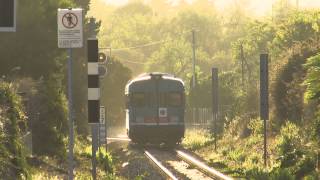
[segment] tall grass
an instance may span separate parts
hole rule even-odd
[[[210,144],[214,141],[214,139],[210,133],[209,130],[203,129],[199,129],[194,128],[190,129],[187,129],[185,133],[185,137],[183,141],[182,140],[182,145],[188,149],[192,150],[196,150],[206,146]]]

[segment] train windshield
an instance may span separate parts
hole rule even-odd
[[[134,106],[140,107],[145,106],[146,102],[146,98],[144,93],[134,93],[131,95],[131,99],[130,103]]]
[[[130,103],[132,106],[141,107],[147,106],[151,106],[159,104],[159,106],[164,107],[175,107],[182,106],[183,104],[183,94],[178,92],[166,92],[164,93],[159,93],[158,95],[155,93],[135,93],[131,94]],[[157,104],[157,100],[158,98],[158,102]]]

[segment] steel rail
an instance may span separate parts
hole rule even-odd
[[[199,168],[200,171],[204,171],[205,173],[211,177],[220,179],[225,180],[232,180],[234,179],[230,177],[225,175],[218,171],[208,166],[204,163],[193,157],[184,152],[179,150],[175,150],[175,153],[176,151],[178,157],[189,164],[191,164],[198,168]]]
[[[170,171],[164,166],[163,166],[161,162],[159,161],[152,155],[151,154],[149,151],[145,150],[144,152],[147,157],[162,171],[162,173],[168,177],[173,180],[178,180],[178,178]]]
[[[128,138],[116,137],[108,137],[105,139],[109,140],[122,141],[130,141],[132,140]]]

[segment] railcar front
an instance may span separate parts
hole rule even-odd
[[[154,74],[151,73],[137,78],[128,83],[126,87],[127,104],[126,121],[126,125],[129,138],[134,142],[141,143],[160,143],[175,144],[181,141],[184,135],[185,128],[184,123],[184,118],[185,96],[183,81],[168,74],[162,74],[158,73]]]

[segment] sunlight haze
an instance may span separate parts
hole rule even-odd
[[[261,16],[271,14],[272,8],[272,4],[278,0],[249,0],[245,1],[237,0],[208,0],[214,3],[218,10],[224,12],[228,10],[231,7],[235,5],[247,5],[247,12],[253,15]],[[296,7],[297,3],[300,9],[311,8],[316,8],[320,7],[320,0],[289,0],[287,1]],[[100,1],[104,1],[108,4],[116,5],[117,6],[121,6],[126,4],[130,1],[128,0],[98,0]],[[166,0],[168,1],[165,1],[174,6],[179,4],[179,3],[183,1],[184,0]],[[193,1],[194,2],[198,0],[185,0],[185,2],[192,5]],[[151,0],[145,0],[144,2],[148,3]],[[241,3],[246,2],[245,4],[241,4]]]

